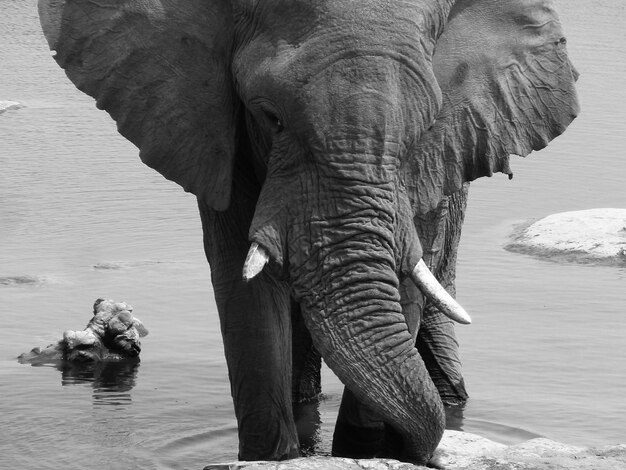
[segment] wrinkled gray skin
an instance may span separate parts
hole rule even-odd
[[[305,368],[313,346],[347,387],[338,421],[334,448],[337,455],[387,455],[422,464],[431,458],[445,426],[442,402],[465,400],[453,329],[406,279],[422,255],[448,289],[454,290],[454,266],[466,195],[463,188],[468,181],[497,172],[510,173],[509,154],[526,155],[543,147],[566,128],[578,111],[574,82],[577,76],[568,59],[562,29],[550,0],[290,0],[101,0],[97,2],[40,0],[40,15],[45,36],[69,78],[117,121],[119,131],[140,148],[141,160],[197,196],[219,314],[239,431],[241,459],[285,459],[299,455],[299,442],[292,409],[292,376],[295,391],[315,370]],[[272,262],[248,284],[242,280],[242,268],[251,241],[267,250]]]
[[[133,308],[124,302],[116,302],[112,300],[99,298],[95,302],[93,308],[93,316],[83,331],[66,330],[63,334],[63,339],[42,349],[37,347],[28,352],[18,356],[18,362],[36,365],[51,364],[58,364],[62,362],[114,362],[130,360],[138,360],[141,349],[140,338],[147,335],[148,331],[139,319],[132,315]]]

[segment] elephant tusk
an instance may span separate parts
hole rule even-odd
[[[414,282],[422,291],[435,305],[440,311],[453,320],[462,324],[471,324],[471,318],[465,310],[440,284],[421,258],[412,272],[411,277]]]
[[[246,259],[243,270],[243,277],[244,281],[249,281],[258,275],[269,261],[269,256],[265,250],[256,243],[252,243],[247,256]]]

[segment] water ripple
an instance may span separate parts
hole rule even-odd
[[[147,260],[141,260],[137,261],[130,261],[108,262],[103,262],[93,265],[94,270],[120,270],[148,266],[164,264],[172,264],[176,262],[172,261]]]

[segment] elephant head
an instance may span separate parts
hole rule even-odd
[[[416,349],[400,306],[399,283],[409,275],[448,313],[466,323],[470,319],[435,282],[420,261],[422,250],[413,219],[435,208],[444,195],[460,190],[465,182],[497,172],[510,173],[509,154],[525,156],[559,135],[576,115],[575,72],[568,59],[560,23],[550,0],[423,0],[407,1],[189,0],[102,0],[94,3],[77,0],[40,0],[40,15],[46,38],[69,78],[117,121],[119,132],[139,148],[142,161],[196,195],[202,204],[216,211],[226,210],[237,195],[230,190],[241,173],[259,186],[252,220],[246,228],[252,246],[243,273],[250,280],[270,261],[277,279],[286,279],[316,345],[329,366],[360,400],[382,415],[403,436],[403,459],[424,463],[430,458],[443,432],[442,405]]]

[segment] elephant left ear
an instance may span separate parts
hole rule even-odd
[[[578,75],[568,58],[561,24],[550,0],[459,0],[451,10],[445,28],[437,42],[433,59],[433,70],[442,92],[443,101],[435,122],[422,133],[405,179],[408,191],[419,212],[423,214],[433,209],[442,197],[458,191],[466,181],[500,172],[512,175],[509,165],[509,155],[526,156],[534,150],[540,150],[564,131],[580,110],[574,85]]]
[[[216,209],[221,210],[228,208],[235,148],[238,99],[234,90],[230,73],[230,58],[234,26],[230,0],[39,0],[39,13],[43,31],[57,61],[77,88],[95,98],[97,107],[106,110],[117,123],[118,131],[139,148],[142,161]]]

